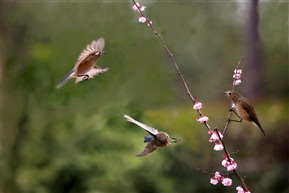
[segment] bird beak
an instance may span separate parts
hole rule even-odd
[[[102,52],[102,55],[105,55],[106,53],[107,52]]]
[[[226,94],[226,92],[223,92],[223,94]]]
[[[175,137],[174,136],[171,140],[172,143],[177,143],[181,141],[181,140]]]

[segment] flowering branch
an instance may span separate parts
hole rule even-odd
[[[235,86],[239,85],[241,82],[241,78],[242,70],[238,68],[244,59],[244,57],[242,57],[239,61],[237,65],[235,70],[234,71],[233,80],[234,78],[233,83],[232,91],[233,90],[235,89]],[[227,130],[230,122],[235,120],[232,120],[231,118],[233,111],[234,113],[233,107],[234,109],[234,103],[232,102],[229,109],[229,112],[227,120],[225,124],[225,127],[223,131],[223,133],[224,135]],[[239,117],[236,113],[235,114]]]
[[[152,21],[146,18],[143,13],[146,7],[141,5],[134,0],[132,0],[132,8],[140,13],[139,22],[144,23],[146,22],[148,26],[152,29],[168,54],[175,68],[190,99],[194,104],[193,108],[197,111],[199,116],[196,121],[205,125],[208,129],[208,133],[211,137],[210,136],[209,142],[215,143],[214,150],[219,151],[224,150],[224,160],[222,161],[222,165],[227,168],[227,171],[233,171],[233,174],[238,178],[241,183],[241,186],[239,186],[235,189],[240,193],[249,193],[246,183],[244,181],[236,170],[237,166],[236,162],[230,156],[223,141],[223,135],[216,129],[213,131],[208,123],[209,118],[203,115],[200,109],[202,108],[202,103],[197,100],[191,93],[187,84],[182,74],[172,53],[167,46],[165,42],[153,26]],[[221,180],[224,186],[230,186],[232,183],[232,179],[228,178],[229,174],[225,177],[218,172],[215,172],[215,176],[211,179],[211,183],[215,185]],[[242,71],[238,68],[243,59],[243,57],[239,62],[235,71],[234,77],[233,87],[241,83],[240,79]],[[226,121],[225,131],[229,124],[231,120],[230,118],[232,114],[233,110],[231,105],[229,114],[227,122]]]

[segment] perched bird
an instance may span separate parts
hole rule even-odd
[[[148,142],[148,144],[145,148],[144,151],[139,154],[135,155],[138,156],[145,156],[150,153],[157,149],[157,147],[163,147],[167,146],[171,144],[170,141],[171,141],[169,136],[167,133],[163,132],[159,132],[154,128],[153,128],[135,120],[129,116],[128,115],[124,115],[124,116],[126,119],[126,120],[139,126],[146,130],[152,136],[145,136],[144,142]],[[173,139],[172,142],[177,143],[178,140],[175,138],[171,138]]]
[[[108,68],[103,69],[95,65],[96,62],[105,52],[102,51],[104,47],[105,43],[103,38],[99,38],[98,40],[94,40],[89,44],[87,46],[82,52],[79,56],[75,65],[73,69],[57,84],[57,88],[59,88],[63,86],[68,80],[72,78],[76,78],[76,79],[75,83],[79,83],[78,82],[83,80],[87,80],[90,78],[92,78],[100,73],[107,72]]]
[[[240,121],[241,123],[242,119],[247,120],[245,121],[251,122],[255,125],[260,129],[264,136],[266,136],[265,132],[262,127],[257,117],[257,115],[253,107],[248,100],[235,91],[231,90],[223,93],[224,94],[235,104],[235,108],[237,112],[237,113],[241,119]]]

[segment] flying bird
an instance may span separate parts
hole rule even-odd
[[[240,121],[241,123],[242,119],[247,120],[245,121],[251,122],[260,129],[264,136],[266,136],[265,132],[261,125],[259,121],[256,113],[253,107],[249,101],[244,97],[235,91],[231,90],[230,90],[223,93],[224,94],[235,104],[235,108],[237,112],[237,113],[241,119]]]
[[[76,78],[75,84],[83,80],[87,80],[90,78],[92,78],[100,73],[106,72],[109,68],[101,68],[96,65],[95,64],[98,59],[103,55],[106,53],[103,50],[105,44],[105,42],[103,38],[99,38],[98,40],[94,40],[89,44],[87,46],[81,53],[78,58],[76,63],[73,69],[57,84],[57,88],[59,88],[63,86],[68,80],[72,78]]]
[[[140,156],[145,156],[150,153],[154,151],[159,147],[165,147],[170,145],[171,143],[169,142],[177,143],[178,141],[178,139],[173,137],[171,141],[168,134],[164,132],[160,132],[156,129],[154,128],[137,121],[129,116],[128,115],[124,115],[124,116],[126,119],[126,120],[139,126],[147,131],[151,136],[145,136],[144,142],[146,143],[146,142],[148,143],[144,150],[140,153],[135,156],[137,156],[142,157]]]

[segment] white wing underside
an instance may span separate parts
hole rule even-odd
[[[94,76],[96,76],[101,73],[105,72],[109,69],[107,68],[100,68],[96,66],[94,66],[91,70],[86,73],[86,75],[90,76],[87,78],[90,79],[94,78]],[[88,80],[84,78],[86,77],[84,76],[78,76],[80,77],[76,77],[75,83],[77,83],[83,80]]]
[[[89,43],[86,47],[81,53],[78,58],[75,66],[74,69],[76,69],[82,61],[92,53],[94,52],[94,53],[98,52],[102,52],[103,48],[104,48],[105,42],[103,38],[99,38],[98,40],[93,40],[90,44]]]
[[[150,133],[154,135],[158,134],[158,130],[154,128],[149,126],[137,121],[129,116],[128,115],[124,115],[124,116],[127,120],[128,121],[137,125],[141,127]]]

